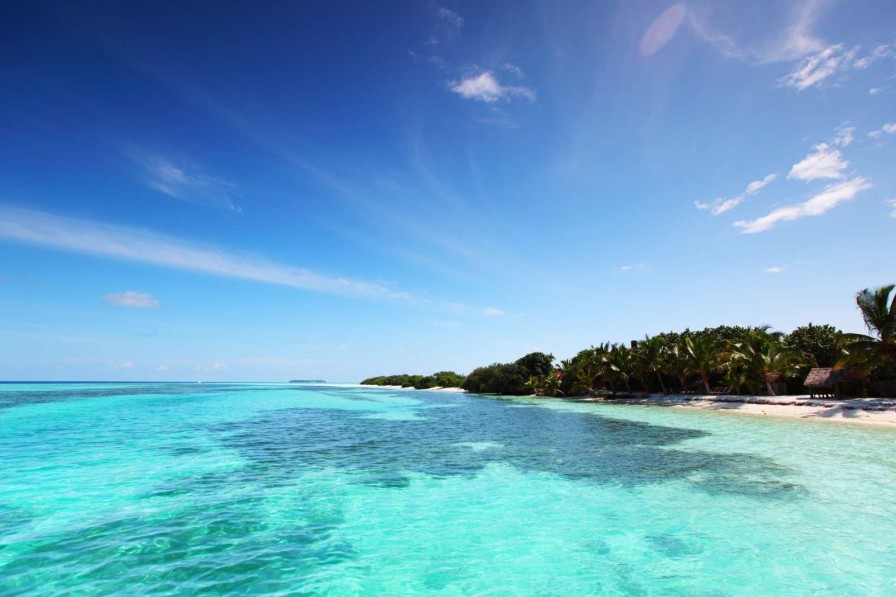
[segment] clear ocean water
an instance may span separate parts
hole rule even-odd
[[[896,595],[896,431],[671,409],[322,385],[250,384],[96,384],[0,384],[0,595],[187,593],[373,595],[437,594],[442,595]]]

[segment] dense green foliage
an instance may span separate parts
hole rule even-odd
[[[465,378],[452,372],[441,372],[427,377],[404,375],[372,378],[361,383],[424,388],[438,386],[458,386],[470,392],[491,394],[557,396],[594,395],[612,396],[637,392],[764,393],[771,395],[781,392],[802,390],[802,381],[811,367],[848,367],[861,369],[873,379],[896,379],[896,284],[876,289],[865,289],[855,296],[870,335],[845,334],[832,326],[810,324],[796,328],[789,334],[771,331],[767,327],[719,326],[696,331],[666,332],[625,344],[605,343],[582,350],[572,358],[555,364],[554,355],[537,352],[530,353],[511,363],[497,363],[475,369]]]
[[[427,389],[437,387],[461,387],[465,377],[452,371],[441,371],[428,376],[403,374],[387,376],[379,376],[366,379],[361,382],[362,385],[391,386],[412,387],[416,389]]]
[[[831,325],[814,325],[810,322],[808,326],[800,326],[784,337],[784,343],[787,347],[810,356],[815,364],[819,367],[832,367],[843,358],[842,337],[843,333]]]

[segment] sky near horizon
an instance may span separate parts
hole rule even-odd
[[[891,0],[628,2],[214,2],[22,2],[0,8],[2,89],[0,108],[0,380],[282,380],[304,377],[353,382],[369,375],[470,369],[542,349],[564,359],[593,344],[717,324],[768,325],[783,332],[812,321],[863,331],[853,295],[862,288],[896,282],[896,5]]]

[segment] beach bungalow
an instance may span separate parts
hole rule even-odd
[[[865,374],[859,369],[812,368],[804,381],[804,386],[809,392],[812,398],[818,397],[839,398],[850,396],[867,396],[867,380]]]

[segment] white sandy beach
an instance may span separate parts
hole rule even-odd
[[[655,394],[646,397],[605,399],[601,398],[569,398],[573,400],[587,402],[689,408],[752,416],[765,416],[795,418],[830,422],[881,426],[896,429],[896,399],[880,398],[860,398],[845,400],[813,399],[806,395],[784,396],[724,395],[672,395],[666,396]],[[465,392],[460,388],[431,388],[423,391]],[[397,386],[363,386],[400,390],[416,390],[412,388]]]
[[[840,423],[847,423],[882,426],[896,429],[896,399],[874,398],[840,400],[812,399],[808,396],[767,396],[663,395],[653,395],[643,398],[633,398],[611,399],[606,402],[680,408],[691,408],[752,416],[765,416],[795,418]]]

